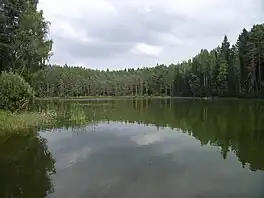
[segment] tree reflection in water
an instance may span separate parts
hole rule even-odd
[[[0,141],[0,197],[5,198],[10,198],[8,197],[17,198],[37,198],[46,197],[50,193],[54,191],[53,184],[52,185],[51,175],[55,173],[55,161],[52,156],[47,147],[46,142],[44,138],[38,136],[36,132],[32,130],[25,132],[20,132],[10,136],[0,136]]]

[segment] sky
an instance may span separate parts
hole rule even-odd
[[[50,61],[53,64],[81,66],[96,69],[114,69],[133,68],[151,66],[158,64],[166,64],[177,63],[188,59],[194,56],[202,49],[212,49],[221,43],[225,34],[227,35],[231,43],[235,43],[238,36],[244,27],[248,29],[254,24],[259,23],[264,23],[264,0],[73,0],[39,0],[39,9],[44,10],[44,17],[51,22],[50,35],[54,42],[53,47],[53,55]]]

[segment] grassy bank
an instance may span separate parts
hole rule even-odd
[[[45,112],[46,113],[29,112],[17,113],[13,113],[6,111],[4,111],[0,110],[0,135],[3,135],[7,133],[15,133],[29,128],[38,127],[44,127],[49,125],[53,123],[53,115],[54,114]]]

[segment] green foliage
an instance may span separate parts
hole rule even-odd
[[[49,29],[49,22],[44,19],[42,11],[37,10],[38,0],[2,0],[0,7],[1,12],[0,37],[0,70],[15,71],[24,77],[33,87],[38,97],[67,97],[90,96],[196,96],[200,97],[223,96],[249,96],[254,95],[259,98],[263,93],[264,80],[264,24],[254,25],[251,30],[243,29],[237,41],[236,45],[231,45],[227,36],[224,36],[223,42],[217,47],[210,51],[203,49],[195,56],[191,59],[177,64],[172,64],[168,66],[162,64],[155,67],[148,68],[128,69],[116,71],[104,71],[85,69],[80,67],[58,66],[47,66],[47,62],[51,56],[52,42],[48,37]]]
[[[191,74],[191,79],[189,81],[190,86],[192,90],[193,96],[198,96],[202,94],[198,92],[196,92],[200,90],[200,80],[198,76],[197,78],[197,76],[193,74],[192,76]]]
[[[5,70],[12,70],[19,71],[20,74],[26,74],[38,71],[40,69],[44,68],[45,65],[51,54],[52,41],[47,37],[49,30],[49,22],[45,21],[43,15],[43,11],[38,11],[37,8],[38,0],[2,0],[0,6],[1,13],[0,34],[0,71]]]
[[[224,95],[227,91],[228,87],[227,82],[228,71],[228,67],[227,63],[224,62],[220,64],[219,72],[217,77],[218,89],[218,93],[220,96]]]
[[[16,111],[20,111],[28,109],[29,104],[33,101],[34,95],[34,93],[30,85],[20,76],[11,72],[3,72],[0,76],[0,109],[8,110],[13,112]]]
[[[129,69],[114,71],[102,71],[82,68],[80,67],[70,67],[66,65],[63,67],[55,65],[46,68],[35,73],[31,77],[31,84],[39,97],[68,97],[91,96],[188,96],[208,97],[215,96],[252,96],[252,92],[255,97],[261,96],[264,83],[263,79],[264,75],[264,25],[255,25],[251,31],[243,30],[238,40],[236,45],[231,45],[226,35],[220,46],[210,51],[204,49],[192,59],[178,64],[172,64],[168,66],[158,64],[154,67],[148,68]]]

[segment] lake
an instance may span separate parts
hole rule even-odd
[[[48,102],[42,102],[36,105],[35,109],[39,111],[52,110],[56,116],[56,124],[46,128],[32,129],[32,133],[23,136],[18,134],[0,137],[0,197],[29,198],[47,197],[56,198],[176,198],[264,198],[264,103],[260,102],[240,101],[210,101],[165,99],[125,100],[104,100],[56,103]]]

